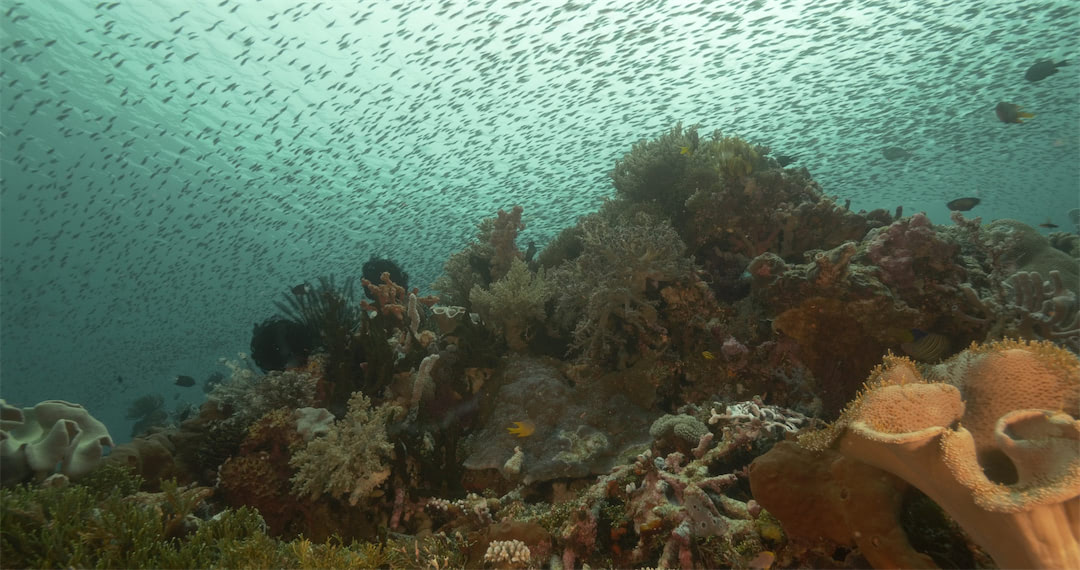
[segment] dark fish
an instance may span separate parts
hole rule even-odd
[[[298,285],[291,288],[292,294],[297,296],[306,294],[310,291],[309,284],[303,283]]]
[[[1059,227],[1058,225],[1053,223],[1049,217],[1046,222],[1037,225],[1040,227],[1050,229],[1054,229]]]
[[[980,203],[980,199],[973,197],[966,197],[952,200],[946,204],[949,210],[954,211],[968,211],[970,210]]]
[[[1023,112],[1020,106],[1012,103],[1004,102],[999,102],[995,108],[996,115],[1002,122],[1009,123],[1022,123],[1021,118],[1031,118],[1035,116],[1034,114]]]
[[[798,161],[798,157],[790,155],[776,155],[776,161],[781,167],[785,167],[790,164]]]
[[[882,153],[885,158],[890,161],[910,158],[913,155],[908,151],[899,147],[887,147],[882,149]]]
[[[1048,77],[1058,72],[1058,67],[1064,66],[1068,65],[1066,60],[1055,64],[1052,60],[1041,60],[1029,67],[1025,74],[1025,79],[1032,82],[1039,81]]]
[[[175,385],[183,387],[191,387],[196,384],[196,380],[192,377],[184,375],[178,375],[175,380]]]

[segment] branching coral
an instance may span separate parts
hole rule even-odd
[[[1008,341],[970,348],[942,364],[920,371],[907,359],[891,357],[872,376],[865,390],[829,429],[801,436],[800,443],[812,449],[835,448],[848,457],[888,471],[913,484],[942,506],[1003,568],[1080,568],[1080,537],[1076,531],[1080,517],[1080,381],[1080,363],[1075,356],[1051,344]]]
[[[597,363],[614,360],[618,367],[626,366],[631,356],[661,350],[668,342],[667,331],[657,311],[661,300],[660,291],[665,285],[682,281],[690,282],[694,279],[692,262],[683,256],[683,244],[670,224],[640,213],[614,223],[595,217],[582,221],[584,249],[578,259],[563,267],[559,274],[566,289],[559,297],[555,318],[560,323],[573,323],[574,349],[580,351],[585,358]]]
[[[314,439],[292,456],[289,463],[298,471],[292,479],[294,491],[315,500],[325,492],[339,499],[347,495],[350,505],[356,505],[389,477],[390,469],[388,462],[393,452],[393,445],[388,442],[386,431],[387,423],[391,421],[403,410],[387,403],[372,410],[370,399],[357,391],[349,400],[348,412],[325,436]]]
[[[434,287],[445,302],[463,305],[467,303],[471,290],[475,287],[487,288],[491,283],[500,279],[510,270],[513,260],[525,260],[525,255],[517,248],[516,239],[519,233],[526,228],[522,220],[523,207],[515,205],[509,213],[500,209],[495,217],[484,219],[478,226],[476,238],[467,245],[465,249],[450,256],[444,266],[443,274],[436,280]]]
[[[483,321],[490,329],[504,337],[510,350],[521,351],[526,348],[535,328],[541,325],[546,316],[545,304],[554,294],[553,286],[545,279],[545,273],[542,267],[535,273],[531,272],[525,262],[520,259],[514,258],[504,276],[493,284],[486,290],[474,285],[469,298],[470,302]]]

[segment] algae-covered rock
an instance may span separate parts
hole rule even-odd
[[[645,445],[650,441],[649,426],[653,418],[647,410],[632,401],[629,395],[605,382],[574,386],[560,371],[553,360],[525,357],[513,357],[501,373],[503,381],[493,396],[495,405],[487,415],[483,428],[469,441],[469,454],[464,463],[465,468],[473,471],[496,469],[509,476],[519,477],[524,484],[561,478],[573,478],[608,472],[619,457],[629,449]],[[502,469],[514,457],[515,468],[509,472]]]

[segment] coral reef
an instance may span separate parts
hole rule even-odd
[[[528,357],[512,357],[491,384],[501,384],[494,396],[494,408],[482,417],[483,426],[466,446],[471,450],[464,462],[465,468],[475,471],[498,470],[505,476],[527,485],[536,482],[606,473],[625,452],[648,442],[648,426],[652,419],[649,413],[633,400],[637,395],[600,383],[572,386],[553,361]],[[521,421],[530,421],[535,431],[526,437],[515,437],[506,430]],[[515,469],[507,469],[507,462],[516,455],[515,448],[520,448],[521,460]]]
[[[406,285],[407,275],[392,261],[372,255],[361,271],[364,298],[354,298],[355,275],[290,286],[276,316],[255,327],[251,356],[225,362],[232,374],[206,381],[207,401],[167,426],[159,397],[144,398],[130,411],[142,434],[98,462],[108,434],[96,437],[88,417],[47,420],[4,404],[1,473],[7,488],[0,490],[3,565],[75,567],[705,567],[983,567],[1020,565],[1078,565],[1076,537],[1061,529],[1080,519],[1077,358],[1055,345],[1080,351],[1075,235],[1040,236],[1034,228],[1006,219],[987,225],[954,212],[951,226],[933,225],[923,213],[903,218],[901,209],[854,212],[823,192],[806,171],[741,138],[676,126],[656,139],[635,144],[610,173],[616,195],[560,233],[538,254],[533,241],[520,248],[524,209],[516,205],[480,222],[475,237],[447,260],[437,284],[443,302]],[[966,345],[1005,337],[1048,341],[989,344],[961,351]]]
[[[506,275],[515,259],[527,261],[524,253],[517,248],[516,239],[525,226],[522,220],[523,208],[515,205],[509,213],[500,209],[495,217],[483,220],[478,226],[476,238],[462,251],[451,255],[444,266],[444,273],[436,280],[434,287],[446,302],[467,306],[470,294],[474,287],[486,289],[494,282]]]
[[[596,217],[581,221],[584,249],[579,257],[562,265],[549,277],[562,283],[566,289],[558,296],[554,320],[563,330],[573,327],[573,349],[592,363],[614,363],[616,368],[624,368],[643,355],[663,351],[669,342],[668,328],[658,310],[662,303],[661,291],[669,286],[693,287],[695,282],[692,262],[683,256],[685,247],[669,223],[639,213],[629,218],[612,222]]]

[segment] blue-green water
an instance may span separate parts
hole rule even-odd
[[[829,194],[852,200],[852,208],[927,211],[935,222],[948,223],[945,201],[970,194],[983,200],[971,214],[1071,227],[1065,212],[1077,206],[1080,183],[1080,14],[1074,1],[620,2],[345,2],[140,0],[117,2],[2,2],[0,125],[2,288],[0,292],[0,387],[5,398],[27,404],[53,397],[84,403],[112,426],[122,425],[123,409],[136,397],[155,390],[180,401],[200,401],[203,394],[171,385],[176,374],[205,377],[219,359],[247,349],[252,324],[274,313],[272,301],[290,286],[323,274],[354,275],[373,252],[401,261],[421,289],[433,281],[448,255],[464,246],[478,220],[515,203],[525,207],[526,239],[542,244],[612,193],[606,172],[639,139],[655,137],[678,121],[736,134],[797,157]],[[1035,83],[1024,80],[1025,69],[1043,58],[1073,61],[1057,74]],[[1037,116],[1021,124],[1002,124],[993,111],[998,101],[1015,102]],[[899,146],[912,156],[890,161],[881,151]]]

